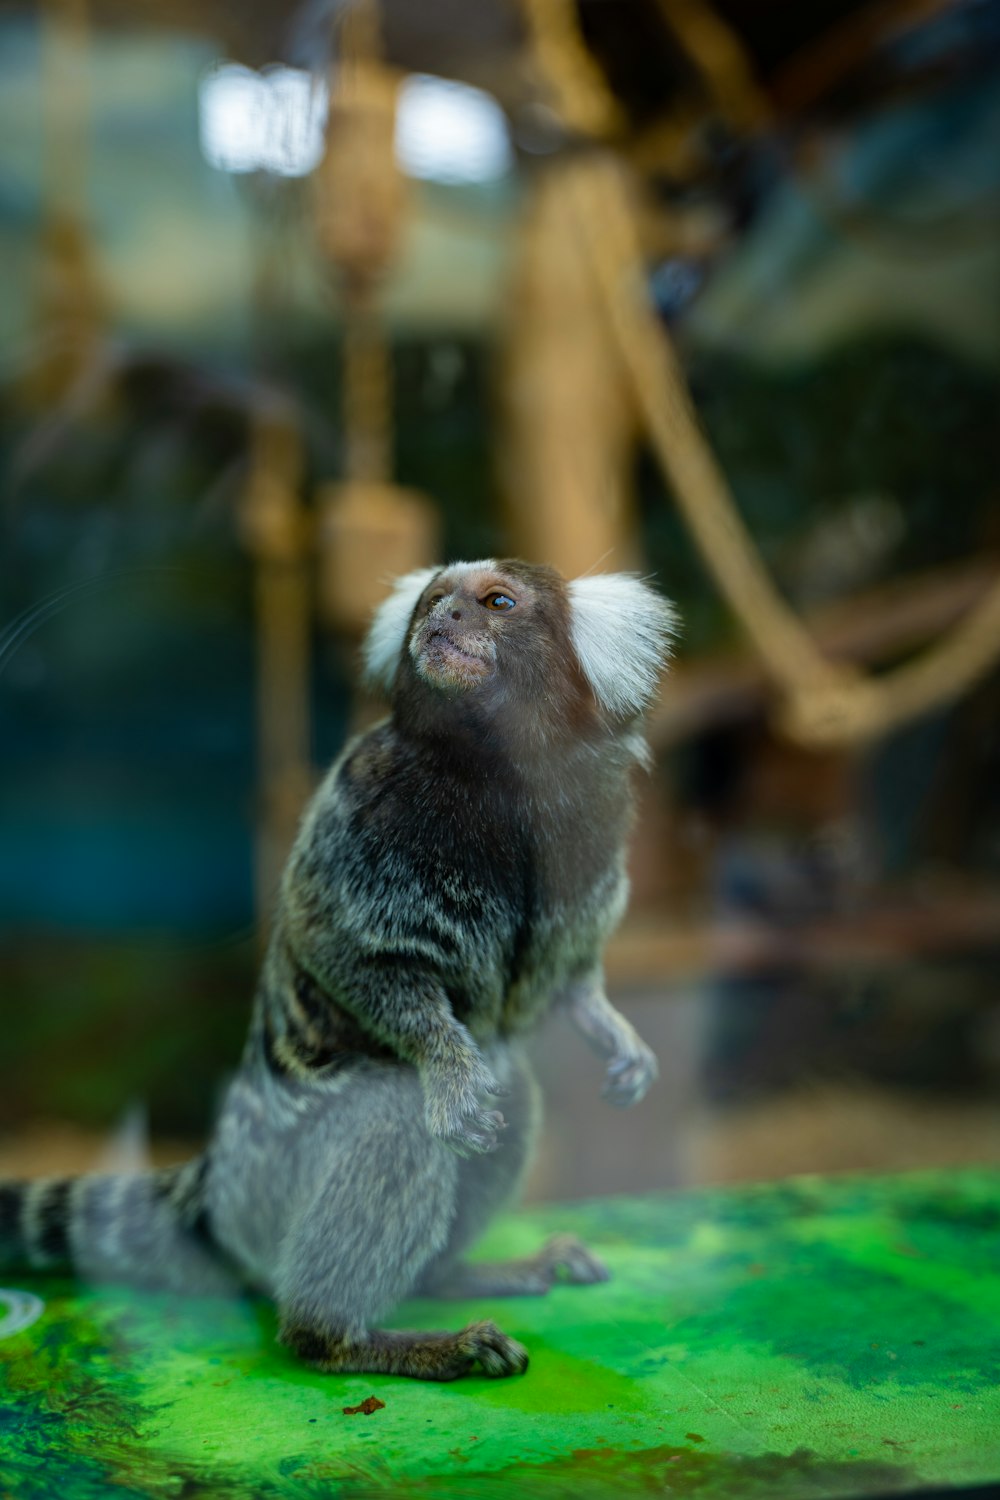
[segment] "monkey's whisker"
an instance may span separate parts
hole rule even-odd
[[[611,556],[615,549],[612,545],[593,563],[578,577],[589,577],[598,569],[607,558]]]

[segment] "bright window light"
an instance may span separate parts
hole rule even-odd
[[[395,137],[396,155],[402,170],[410,176],[455,184],[490,181],[504,176],[512,166],[512,153],[505,115],[492,96],[474,87],[428,75],[414,74],[405,79],[399,94]]]
[[[306,71],[277,66],[260,73],[239,65],[227,62],[216,65],[203,77],[199,90],[199,129],[201,149],[206,160],[217,169],[233,173],[263,171],[296,178],[310,173],[322,158],[327,107],[327,89]]]
[[[202,154],[213,167],[232,173],[263,171],[294,177],[309,174],[323,157],[328,101],[327,87],[305,71],[276,65],[260,73],[231,62],[222,62],[203,75],[199,92],[199,125]],[[485,182],[502,177],[511,169],[513,157],[505,115],[493,98],[481,89],[418,73],[407,78],[399,91],[395,138],[396,155],[402,170],[411,176],[453,184]]]

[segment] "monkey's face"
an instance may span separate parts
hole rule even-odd
[[[567,583],[553,568],[514,559],[488,560],[415,571],[400,578],[376,614],[364,646],[368,680],[391,695],[398,722],[449,733],[456,728],[507,732],[522,744],[550,744],[554,735],[572,738],[629,725],[650,704],[676,623],[671,606],[644,582],[623,574],[591,575]],[[469,706],[455,714],[456,699]]]
[[[438,573],[424,590],[415,611],[407,648],[416,672],[427,685],[454,693],[471,691],[498,677],[517,654],[518,646],[538,623],[543,570],[539,569],[539,580],[532,581],[526,566],[514,570],[491,561],[453,566]]]

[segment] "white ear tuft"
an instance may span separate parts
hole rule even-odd
[[[365,676],[370,685],[391,694],[400,657],[404,647],[409,623],[421,594],[440,569],[432,567],[413,571],[396,579],[390,595],[377,609],[363,646]]]
[[[591,575],[569,582],[571,636],[580,667],[602,709],[618,718],[630,718],[640,713],[649,705],[679,623],[673,606],[657,592],[633,576],[622,574]]]

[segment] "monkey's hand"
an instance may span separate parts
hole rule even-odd
[[[377,945],[378,929],[373,923],[372,951],[355,954],[353,965],[327,985],[367,1030],[404,1060],[416,1067],[423,1088],[425,1121],[429,1132],[462,1156],[490,1152],[498,1147],[500,1132],[506,1128],[504,1118],[489,1102],[491,1096],[501,1096],[508,1091],[493,1075],[469,1030],[456,1019],[444,988],[429,965],[423,968],[395,952],[389,944]],[[336,974],[336,962],[342,958],[318,922],[298,934],[301,953],[310,952],[309,971]]]
[[[615,1054],[608,1065],[602,1097],[617,1107],[630,1107],[642,1099],[658,1075],[658,1064],[654,1053],[638,1036],[630,1026],[632,1037],[627,1049]]]
[[[630,1024],[609,1002],[598,979],[574,985],[566,997],[573,1023],[598,1054],[607,1060],[606,1079],[601,1096],[616,1107],[628,1107],[638,1103],[658,1076],[658,1067],[655,1055]]]
[[[430,1132],[461,1156],[492,1152],[500,1144],[499,1133],[507,1127],[501,1112],[485,1107],[489,1096],[499,1097],[507,1092],[491,1073],[482,1059],[473,1052],[459,1058],[453,1056],[447,1063],[427,1066],[423,1071],[426,1121]]]

